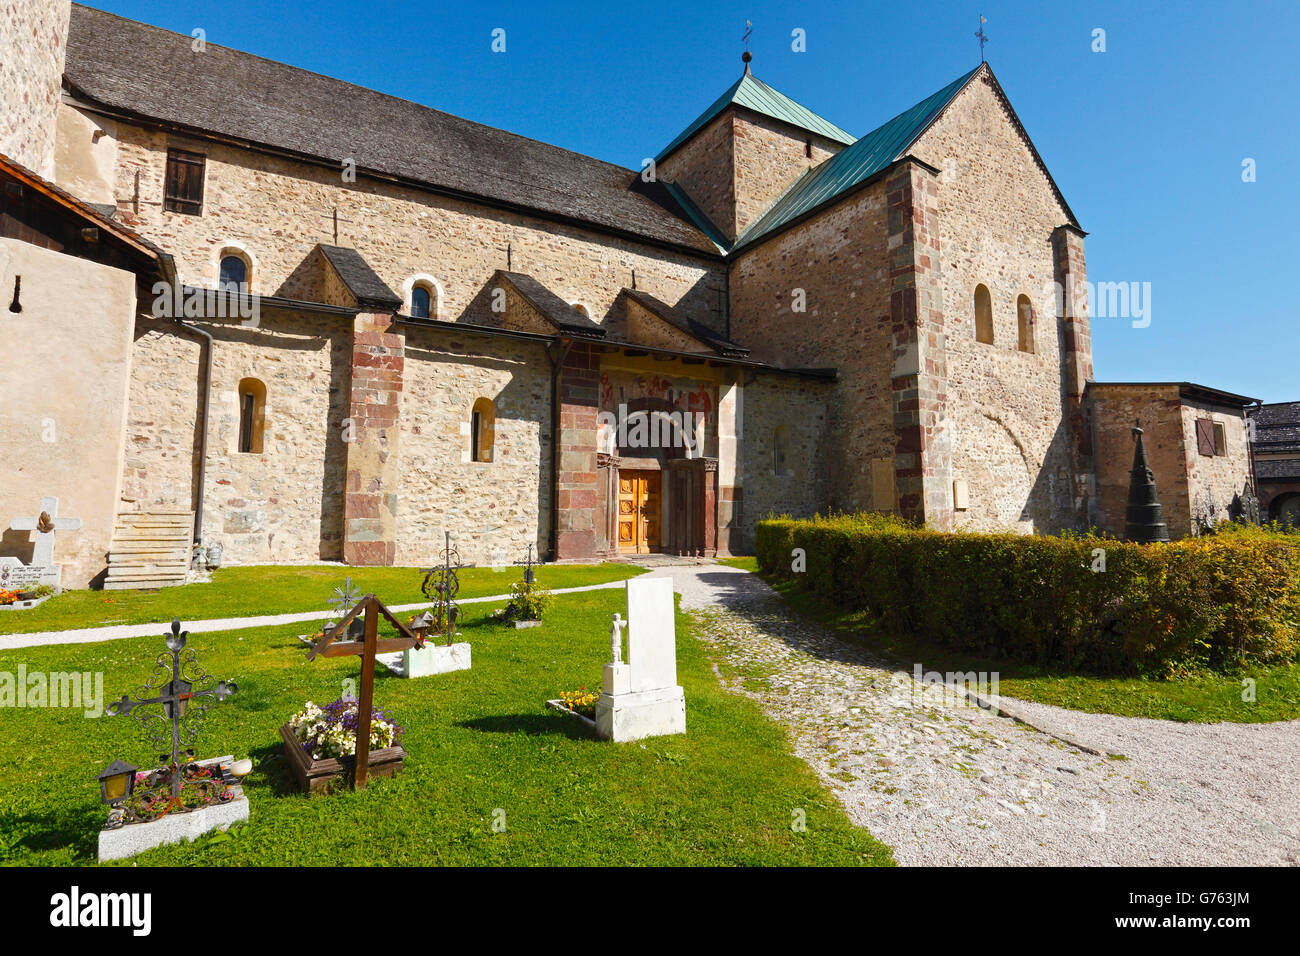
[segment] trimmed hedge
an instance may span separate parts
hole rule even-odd
[[[1165,544],[1141,545],[1093,535],[1031,536],[1013,534],[945,533],[917,528],[889,515],[843,515],[807,520],[772,518],[758,522],[756,548],[760,569],[847,611],[864,612],[871,624],[892,633],[912,634],[956,649],[1091,672],[1168,674],[1193,665],[1228,671],[1250,663],[1295,659],[1300,651],[1300,538],[1239,526],[1208,536]],[[802,573],[792,572],[792,551],[803,548],[807,567]],[[1105,571],[1093,571],[1096,549],[1104,550]]]

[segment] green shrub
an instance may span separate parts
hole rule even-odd
[[[955,649],[1103,673],[1171,673],[1194,665],[1227,671],[1249,663],[1295,659],[1300,650],[1300,543],[1295,536],[1248,526],[1224,527],[1214,535],[1165,544],[1141,545],[1089,533],[1056,537],[974,533],[944,533],[917,528],[889,515],[841,515],[798,521],[779,517],[758,522],[756,551],[761,572],[779,577],[835,606],[864,614],[870,623],[885,631],[915,634]],[[803,549],[807,569],[794,571],[793,549]]]
[[[540,620],[554,600],[554,594],[535,579],[530,583],[522,578],[513,583],[511,588],[512,598],[504,610],[503,618],[507,621],[519,620],[523,621]]]

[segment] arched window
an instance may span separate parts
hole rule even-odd
[[[223,291],[239,292],[247,290],[248,276],[248,264],[242,256],[232,253],[224,253],[220,260],[218,288]]]
[[[775,475],[781,476],[790,475],[789,456],[789,430],[787,425],[783,424],[775,428],[773,434],[773,471]]]
[[[443,292],[441,284],[431,275],[422,273],[413,276],[404,282],[403,291],[407,313],[413,317],[436,320],[442,318],[443,310]]]
[[[266,388],[261,381],[251,378],[245,378],[240,381],[238,388],[239,416],[238,452],[243,453],[261,454],[263,450],[263,436],[265,421],[265,410]]]
[[[411,293],[411,316],[418,318],[430,318],[431,298],[429,289],[423,285],[413,286]]]
[[[1021,352],[1035,353],[1033,310],[1028,296],[1021,294],[1017,300],[1018,336],[1018,347]]]
[[[472,407],[469,431],[470,443],[470,460],[476,462],[493,462],[495,430],[495,406],[488,398],[478,398]]]
[[[980,284],[975,287],[974,296],[975,334],[977,342],[993,344],[994,340],[991,297],[988,289],[984,284]]]
[[[589,307],[585,304],[581,302],[573,302],[572,307],[587,319],[591,319],[593,318]]]

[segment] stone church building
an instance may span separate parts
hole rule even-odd
[[[1239,489],[1252,481],[1241,395],[1137,384],[1121,394],[1094,383],[1082,230],[988,64],[981,64],[863,136],[851,134],[745,72],[642,170],[626,169],[357,86],[63,1],[20,0],[6,4],[0,58],[5,124],[0,141],[0,291],[5,347],[0,352],[0,521],[30,513],[44,494],[84,523],[58,540],[68,585],[109,578],[120,585],[156,583],[187,565],[187,550],[143,561],[121,545],[122,528],[183,514],[197,540],[220,543],[228,562],[430,563],[450,531],[466,561],[516,560],[531,542],[551,560],[597,560],[653,551],[707,556],[752,550],[755,523],[767,514],[870,509],[895,512],[939,528],[1038,531],[1123,523],[1093,446],[1139,418],[1217,421],[1224,431],[1214,480]],[[1169,432],[1171,494],[1193,495],[1196,438]],[[28,560],[28,532],[6,531],[0,553]],[[1120,439],[1108,453],[1126,475],[1132,449]]]

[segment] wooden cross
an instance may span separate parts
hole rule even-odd
[[[51,496],[43,496],[40,501],[40,514],[35,517],[13,518],[9,527],[13,530],[35,532],[35,542],[31,564],[35,566],[53,566],[54,536],[55,531],[72,531],[82,528],[82,520],[78,518],[58,518],[59,498]]]
[[[368,775],[373,688],[377,654],[423,647],[425,641],[405,626],[372,594],[367,594],[336,624],[329,628],[313,646],[308,658],[309,662],[318,655],[329,658],[359,654],[363,660],[359,694],[354,784],[358,788],[365,788]],[[364,611],[364,639],[339,641],[339,637],[347,634],[349,624]],[[397,629],[402,637],[378,640],[378,619],[381,614]]]

